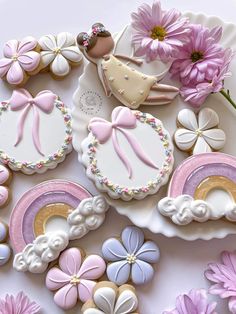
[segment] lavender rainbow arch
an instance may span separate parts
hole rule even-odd
[[[215,176],[225,177],[231,181],[236,184],[236,157],[222,153],[211,152],[211,153],[198,154],[188,158],[182,163],[178,166],[174,172],[168,188],[168,196],[174,198],[184,194],[194,197],[194,194],[201,182],[210,177]],[[224,186],[221,187],[224,188]]]

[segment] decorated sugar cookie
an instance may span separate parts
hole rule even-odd
[[[103,281],[96,284],[93,291],[92,300],[87,301],[82,308],[82,313],[85,314],[138,314],[138,299],[136,295],[136,292],[134,287],[130,285],[123,285],[119,287],[113,283],[108,281]]]
[[[49,70],[54,77],[58,78],[62,78],[69,74],[70,70],[71,70],[71,66],[75,66],[79,65],[82,61],[82,55],[79,49],[76,44],[75,39],[71,33],[65,32],[61,32],[57,36],[51,35],[47,35],[43,36],[39,39],[39,43],[41,50],[40,54],[41,56],[42,68],[45,70]]]
[[[217,127],[219,123],[219,118],[216,112],[210,108],[204,108],[196,115],[193,110],[188,109],[184,109],[179,112],[177,120],[177,123],[179,127],[175,133],[174,137],[176,146],[181,150],[189,152],[194,155],[195,154],[204,153],[206,152],[217,151],[223,148],[225,144],[226,138],[224,131]]]
[[[79,300],[85,302],[92,298],[93,289],[96,284],[96,280],[102,276],[106,269],[106,265],[103,259],[98,255],[88,255],[84,260],[81,249],[75,248],[69,248],[60,255],[59,262],[59,267],[54,267],[47,272],[46,281],[46,285],[48,289],[52,291],[56,291],[54,298],[55,303],[60,307],[65,310],[73,308]]]
[[[38,73],[40,64],[40,55],[38,52],[38,43],[36,39],[30,36],[29,36],[19,41],[15,39],[9,41],[4,45],[3,52],[4,57],[0,61],[0,77],[6,80],[9,84],[14,85],[23,85],[28,80],[29,76]]]
[[[221,153],[212,152],[212,153],[197,154],[185,160],[176,168],[169,185],[167,197],[166,197],[159,201],[158,206],[160,213],[167,217],[170,217],[175,224],[182,225],[186,225],[193,221],[204,222],[210,219],[215,220],[224,217],[230,221],[236,221],[235,209],[236,197],[236,158],[233,156]],[[220,207],[216,210],[212,204],[206,201],[208,194],[214,190],[222,190],[228,193],[231,199],[228,203],[223,201]]]
[[[18,89],[13,91],[11,98],[7,101],[0,103],[0,132],[2,135],[0,141],[1,150],[0,151],[0,161],[8,166],[15,171],[21,171],[27,174],[32,174],[36,172],[41,173],[49,169],[55,168],[57,164],[63,161],[72,148],[71,143],[72,139],[71,118],[70,113],[58,96],[48,90],[41,91],[34,98],[26,89]]]
[[[12,178],[12,174],[10,170],[4,166],[2,165],[0,165],[0,208],[1,208],[7,205],[9,201],[10,197],[10,192],[8,187],[10,183]],[[1,236],[0,238],[1,240]]]
[[[145,241],[143,230],[133,226],[127,226],[122,232],[121,239],[111,238],[104,242],[102,248],[102,253],[105,260],[109,263],[107,267],[107,278],[118,285],[126,284],[130,280],[133,284],[142,285],[148,283],[154,275],[154,270],[151,264],[157,263],[160,257],[160,252],[158,246],[152,241]]]
[[[138,111],[133,111],[125,107],[116,107],[112,113],[111,122],[105,120],[100,118],[93,118],[90,122],[88,127],[90,131],[89,135],[82,143],[82,162],[86,168],[86,172],[88,176],[96,185],[99,190],[108,193],[111,198],[121,198],[126,201],[133,199],[141,199],[150,194],[156,193],[162,185],[166,184],[169,176],[172,170],[174,160],[173,155],[173,148],[169,134],[164,128],[161,122],[149,114]]]
[[[135,109],[142,105],[161,105],[170,103],[178,94],[178,88],[171,86],[157,83],[157,78],[154,76],[147,75],[132,68],[132,64],[141,65],[143,60],[127,57],[129,56],[113,55],[114,41],[110,33],[105,29],[104,25],[100,23],[97,23],[92,26],[92,30],[90,34],[83,32],[78,35],[77,40],[79,47],[87,59],[97,65],[99,77],[103,85],[105,93],[109,97],[112,95],[118,99],[121,103],[130,108]],[[123,62],[129,62],[129,66],[125,63]]]
[[[4,222],[0,220],[0,266],[2,266],[6,264],[9,260],[11,255],[11,250],[9,246],[6,242],[8,237],[8,227]]]

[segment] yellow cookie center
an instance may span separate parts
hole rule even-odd
[[[151,31],[151,38],[155,40],[158,39],[159,41],[163,41],[165,38],[165,37],[167,34],[166,30],[163,27],[159,26],[155,26]]]
[[[133,254],[128,254],[126,258],[127,262],[130,264],[134,264],[136,261],[136,256]]]
[[[71,277],[70,283],[73,285],[78,285],[80,282],[80,280],[78,276],[76,275],[75,275]]]
[[[203,52],[199,51],[194,51],[193,53],[192,51],[191,58],[192,62],[194,63],[198,61],[203,59],[204,55]]]

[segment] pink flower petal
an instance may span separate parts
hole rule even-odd
[[[0,76],[1,78],[5,76],[7,72],[10,68],[12,63],[13,63],[13,60],[5,58],[1,58],[3,59],[0,59]]]
[[[79,249],[75,248],[69,248],[61,254],[59,261],[59,265],[63,272],[64,271],[66,274],[71,275],[76,275],[79,271],[81,265],[82,259],[81,253]]]
[[[78,297],[77,287],[76,285],[68,284],[59,290],[58,290],[55,295],[54,298],[55,303],[60,307],[65,310],[67,310],[71,309],[76,305]]]
[[[16,54],[18,50],[18,46],[19,42],[16,40],[11,40],[9,41],[5,44],[3,49],[3,53],[6,58],[11,58]]]
[[[62,287],[69,283],[71,279],[71,276],[70,276],[56,267],[50,269],[46,277],[46,287],[50,290],[57,290]]]
[[[29,51],[31,52],[28,52],[19,56],[18,60],[22,68],[26,71],[30,72],[35,70],[38,66],[40,62],[40,54],[34,51]]]
[[[7,76],[6,76],[8,83],[15,85],[22,83],[22,82],[24,78],[24,73],[19,63],[20,62],[14,61],[11,66],[8,72],[7,71]]]
[[[97,279],[102,276],[105,271],[106,267],[106,265],[104,261],[100,256],[96,255],[89,255],[84,261],[78,273],[78,277],[79,277],[83,279]]]
[[[92,299],[92,295],[95,284],[96,286],[96,281],[86,280],[82,279],[84,280],[80,280],[80,282],[78,286],[78,290],[79,298],[82,302],[86,302],[87,300]]]
[[[27,37],[26,37],[19,43],[18,52],[19,55],[23,54],[32,50],[36,48],[37,43],[36,39],[30,36],[29,36]]]

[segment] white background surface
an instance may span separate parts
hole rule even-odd
[[[37,1],[23,0],[19,1],[1,0],[0,39],[0,51],[5,41],[15,38],[21,38],[27,35],[39,36],[49,33],[56,34],[61,31],[69,31],[75,34],[87,29],[94,22],[101,21],[113,32],[118,31],[130,21],[130,14],[144,0],[102,0],[96,1],[88,0],[84,1],[76,0],[65,1],[57,0],[45,0]],[[161,260],[157,267],[154,280],[145,287],[139,287],[137,291],[140,298],[140,314],[160,314],[165,310],[173,307],[177,295],[188,291],[192,288],[206,288],[210,285],[204,278],[203,273],[208,262],[218,259],[220,252],[225,249],[234,250],[236,237],[230,236],[223,240],[201,241],[187,242],[176,238],[168,239],[160,235],[154,235],[149,232],[145,232],[147,237],[157,242],[161,250]],[[46,289],[44,285],[45,275],[29,275],[14,272],[10,263],[0,269],[0,296],[10,293],[15,294],[22,289],[34,300],[41,304],[43,314],[60,314],[65,312],[58,309],[53,301],[53,294]],[[15,174],[12,186],[13,194],[13,199],[7,208],[1,210],[0,217],[8,220],[12,207],[19,197],[31,186],[45,180],[56,178],[70,179],[83,184],[92,192],[95,192],[90,183],[85,177],[83,168],[77,162],[76,153],[72,153],[58,168],[43,175],[35,175],[31,177],[20,174]],[[220,2],[209,0],[171,0],[163,1],[163,7],[169,8],[176,7],[183,11],[203,12],[209,15],[218,15],[225,21],[235,23],[236,0],[227,0]],[[104,225],[97,231],[88,235],[83,239],[70,244],[80,245],[88,252],[99,252],[103,242],[107,237],[119,234],[123,227],[130,223],[127,219],[120,216],[112,209],[107,215]],[[50,89],[59,94],[66,104],[72,106],[72,95],[77,85],[77,78],[83,69],[76,69],[67,79],[55,83],[48,74],[32,77],[26,87],[33,93],[45,89]],[[11,93],[10,89],[1,82],[0,87],[0,94],[1,100],[8,99]],[[219,301],[218,313],[227,314],[227,307],[225,302]],[[79,306],[67,313],[80,313]]]

